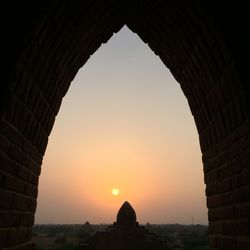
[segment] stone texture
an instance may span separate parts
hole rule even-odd
[[[32,3],[7,2],[2,6],[4,13],[10,13],[10,18],[1,20],[1,58],[4,63],[4,69],[1,75],[0,96],[0,179],[1,211],[11,217],[1,222],[0,237],[0,246],[7,249],[11,243],[11,249],[33,249],[33,244],[29,242],[31,236],[24,236],[24,228],[30,229],[32,222],[32,216],[35,212],[38,182],[43,158],[51,131],[62,100],[77,72],[94,52],[125,24],[142,39],[161,59],[179,83],[188,102],[197,127],[204,166],[204,180],[207,185],[206,192],[209,210],[208,215],[210,223],[210,243],[212,249],[247,249],[249,245],[249,228],[242,222],[249,219],[250,184],[249,180],[250,158],[250,120],[250,95],[248,63],[243,60],[249,58],[249,37],[247,37],[248,23],[244,18],[248,16],[246,3],[239,4],[232,1],[186,1],[182,0],[176,1],[140,1],[136,0],[120,1],[113,0],[85,1],[76,0],[71,2],[45,1],[39,0]],[[20,217],[20,221],[12,218],[13,207]],[[239,227],[239,232],[236,236],[232,225]],[[19,236],[14,240],[15,233]],[[13,232],[13,222],[16,226]]]

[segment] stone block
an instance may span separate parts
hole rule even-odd
[[[223,194],[220,194],[216,195],[212,195],[207,197],[207,207],[209,208],[213,208],[220,207],[224,205],[224,198]]]
[[[10,210],[12,208],[13,196],[13,192],[11,191],[9,191],[5,189],[0,189],[0,198],[1,196],[0,208],[3,209]]]

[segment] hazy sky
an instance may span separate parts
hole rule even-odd
[[[64,99],[51,134],[42,167],[42,172],[39,183],[38,204],[35,223],[83,223],[87,220],[91,223],[110,223],[115,221],[117,212],[124,201],[128,200],[135,209],[139,223],[177,223],[190,224],[194,217],[194,223],[207,224],[207,214],[200,148],[195,124],[186,99],[179,85],[174,79],[169,71],[161,61],[139,37],[125,27],[120,32],[116,34],[105,44],[101,46],[78,73]],[[119,196],[113,196],[111,191],[115,187],[120,189]]]

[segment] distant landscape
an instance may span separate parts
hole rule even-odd
[[[96,232],[105,230],[111,225],[105,224],[96,225],[92,225],[87,222],[81,226],[81,224],[63,225],[50,224],[34,225],[33,230],[33,240],[36,244],[38,250],[77,250],[80,242],[84,242]],[[164,224],[160,225],[152,224],[148,224],[144,225],[148,232],[153,233],[158,236],[164,241],[166,245],[168,250],[208,250],[208,226],[204,225],[198,225]]]

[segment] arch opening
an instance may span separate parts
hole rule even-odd
[[[134,5],[129,1],[125,7],[116,1],[111,0],[104,3],[100,1],[94,5],[77,1],[68,6],[65,2],[59,6],[56,0],[47,5],[37,5],[32,14],[24,6],[13,12],[19,21],[17,25],[7,24],[4,30],[5,37],[4,43],[6,50],[3,57],[6,61],[6,70],[3,75],[3,86],[1,86],[1,141],[1,201],[2,224],[0,244],[2,248],[30,249],[34,246],[30,240],[36,203],[38,181],[43,155],[47,145],[47,141],[62,99],[77,71],[101,44],[106,41],[125,24],[133,31],[139,35],[162,60],[180,84],[187,99],[198,130],[203,157],[209,223],[210,245],[212,249],[249,249],[249,184],[249,108],[247,100],[249,89],[245,83],[245,73],[239,70],[241,63],[239,58],[244,58],[243,47],[239,50],[229,42],[228,31],[224,25],[234,13],[234,8],[226,9],[232,14],[220,19],[207,4],[199,1],[183,2],[160,1],[156,3],[136,1]],[[236,35],[242,30],[234,27],[244,27],[241,16],[230,31]],[[27,20],[31,20],[30,24],[26,26]],[[244,37],[242,32],[240,38]]]
[[[43,175],[40,179],[40,186],[41,204],[38,208],[37,223],[80,223],[82,216],[87,221],[94,223],[107,222],[111,223],[114,215],[124,200],[128,200],[135,205],[141,222],[164,223],[179,223],[190,224],[193,215],[197,224],[207,224],[207,215],[204,198],[204,182],[202,176],[202,164],[196,129],[186,101],[178,84],[158,58],[127,28],[123,28],[120,32],[111,39],[108,44],[99,49],[84,68],[80,70],[71,85],[69,92],[64,100],[58,117],[50,141],[43,163]],[[119,187],[121,192],[115,200],[111,193],[112,187]],[[67,213],[67,217],[57,211],[56,206],[63,207]],[[52,192],[54,185],[57,195]]]

